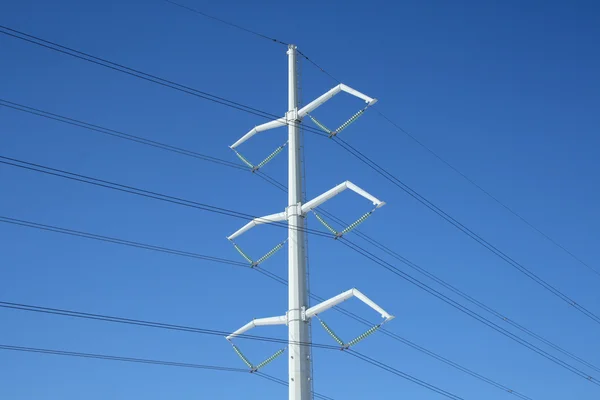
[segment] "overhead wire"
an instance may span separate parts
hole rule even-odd
[[[2,164],[66,179],[122,192],[175,204],[245,220],[252,220],[260,217],[223,208],[164,194],[117,183],[67,171],[4,156],[0,156],[0,164]],[[328,232],[312,229],[295,227],[295,229],[310,233],[321,237],[332,238]],[[287,229],[287,224],[274,222],[269,225]]]
[[[124,362],[146,364],[186,368],[229,372],[248,373],[248,369],[210,365],[176,362],[152,359],[126,357],[109,355],[103,354],[76,352],[52,349],[38,348],[0,344],[0,350],[32,353],[53,355],[82,358]],[[257,372],[253,374],[269,381],[287,386],[287,382],[262,372]],[[315,398],[323,400],[334,400],[331,397],[316,393],[314,393]]]
[[[248,370],[240,368],[219,366],[188,363],[175,362],[151,359],[136,358],[87,353],[75,352],[58,350],[37,348],[29,347],[15,346],[0,344],[0,349],[5,350],[46,354],[86,358],[101,359],[106,360],[127,362],[149,364],[190,368],[223,371],[232,372],[239,372],[248,373]]]
[[[516,211],[480,185],[420,140],[412,134],[407,131],[380,111],[376,106],[375,111],[385,120],[420,146],[449,168],[459,175],[470,184],[503,208],[516,217],[522,222],[537,233],[564,252],[580,264],[600,277],[600,271],[588,263],[536,226],[522,215]]]
[[[358,237],[411,268],[473,304],[495,316],[502,321],[507,323],[524,333],[536,339],[558,351],[564,355],[600,373],[600,368],[556,344],[537,333],[531,330],[504,314],[480,301],[428,271],[424,268],[415,263],[357,229],[353,231]],[[319,209],[321,213],[342,224],[346,223],[324,209]],[[385,334],[391,334],[384,327],[379,330]],[[367,321],[361,321],[366,325],[371,323]]]
[[[4,99],[0,99],[0,106],[6,107],[12,109],[64,123],[118,138],[127,140],[183,155],[240,170],[251,172],[248,167],[242,164],[204,154],[198,152],[157,141],[152,140],[95,124],[54,113]],[[287,190],[286,186],[259,170],[253,173],[268,183],[281,190]]]
[[[310,59],[309,61],[313,62]],[[262,178],[265,179],[265,178]],[[308,59],[308,58],[307,58]],[[320,67],[319,68],[320,68]],[[260,176],[260,175],[259,175]],[[267,178],[268,179],[268,178]],[[268,180],[267,180],[268,181]]]
[[[340,241],[348,247],[398,276],[431,294],[455,308],[490,327],[520,344],[581,377],[600,386],[599,381],[595,378],[538,347],[507,330],[490,321],[484,317],[427,285],[415,278],[409,275],[347,239],[342,237]],[[200,207],[193,207],[208,211],[212,211],[221,214],[235,216],[239,218],[243,218],[240,213],[221,208],[214,210],[208,205],[197,203],[203,205]],[[171,201],[177,204],[187,205],[196,203],[178,198],[177,202]],[[128,186],[128,190],[119,190],[135,194],[139,192],[130,189],[138,189]],[[162,197],[157,197],[147,196],[148,191],[142,191],[142,195],[162,200]],[[2,159],[7,157],[0,156],[0,163],[11,165]],[[114,187],[104,184],[98,186],[111,189]],[[36,169],[28,167],[27,169],[31,169],[39,172],[46,172],[42,169]],[[86,183],[91,183],[83,179],[76,179],[74,180]],[[55,173],[50,174],[62,177],[66,177]],[[77,174],[67,173],[73,175],[82,176]],[[166,196],[168,200],[172,196]],[[71,178],[67,174],[66,178]],[[312,229],[307,231],[311,233]]]
[[[143,249],[170,254],[196,259],[235,266],[238,267],[250,268],[247,263],[191,252],[185,251],[133,241],[127,240],[75,230],[63,228],[56,226],[38,223],[4,216],[0,216],[0,222],[15,225],[74,236],[105,242]]]
[[[221,260],[234,265],[249,268],[248,264],[209,256],[141,243],[122,240],[117,238],[98,235],[92,233],[41,224],[30,221],[26,221],[0,216],[0,222],[4,222],[47,231],[75,236],[118,244],[122,244],[139,248],[160,251],[170,254],[201,259],[211,261],[221,262]],[[419,351],[462,371],[474,377],[512,394],[522,399],[531,400],[530,398],[510,388],[465,367],[423,347],[388,330],[381,328],[380,331],[384,334]],[[367,320],[343,308],[338,306],[335,310],[357,321],[369,326],[374,326],[373,322]],[[254,270],[283,285],[287,285],[287,280],[265,269],[259,267]],[[311,298],[318,301],[324,301],[325,299],[313,293],[309,293]]]
[[[0,26],[0,33],[36,45],[85,61],[150,82],[182,92],[200,98],[260,117],[266,119],[278,119],[282,116],[268,112],[263,111],[256,108],[203,91],[151,74],[96,56],[20,31],[1,25]],[[304,130],[323,137],[329,137],[325,133],[315,128],[307,126]],[[292,122],[286,121],[281,124],[286,125],[298,126],[299,122]]]
[[[230,333],[217,330],[200,328],[127,318],[62,309],[53,308],[0,301],[0,308],[4,308],[25,311],[72,317],[140,326],[181,331],[201,334],[225,336]],[[385,370],[425,388],[453,399],[461,399],[461,398],[437,387],[396,369],[387,364],[360,353],[352,350],[352,355],[363,360],[368,360],[369,363],[381,369]],[[284,339],[244,334],[241,334],[236,337],[260,341],[280,343],[292,343],[324,349],[340,351],[340,347],[331,345],[299,342],[295,342]],[[240,371],[248,372],[248,369],[240,369]],[[325,395],[323,398],[327,400]]]
[[[169,151],[175,149],[177,153],[198,158],[202,160],[211,162],[215,161],[219,164],[237,167],[247,170],[247,168],[240,164],[230,163],[224,160],[194,152],[187,149],[179,148],[163,143],[149,140],[140,136],[136,136],[79,120],[9,101],[0,99],[0,105],[69,124],[74,124],[80,127],[128,140],[134,139],[136,143],[156,145],[160,148]],[[524,332],[548,345],[567,356],[599,372],[599,368],[533,332],[454,287],[385,246],[359,231],[355,231],[359,237],[412,268],[454,292],[469,301],[519,329]],[[280,190],[285,191],[287,187],[262,172],[260,176]],[[325,210],[321,209],[318,211],[342,224],[348,225],[341,220]],[[226,260],[233,265],[249,266],[245,263]],[[262,274],[269,273],[261,269],[256,269]],[[25,221],[15,221],[11,223],[25,223]],[[55,227],[46,227],[43,229],[58,229]],[[385,335],[390,333],[382,329]],[[361,322],[365,323],[364,318]],[[202,255],[193,255],[197,257]],[[278,280],[272,276],[272,279]]]
[[[371,159],[336,135],[332,138],[334,142],[364,163],[376,172],[395,185],[485,248],[516,269],[558,298],[570,305],[575,309],[600,325],[600,317],[580,304],[507,255],[478,234],[474,232],[452,217]],[[85,53],[46,40],[41,38],[0,25],[0,33],[10,36],[78,58],[156,83],[188,93],[193,94],[198,97],[266,118],[280,118],[277,115],[263,112],[257,109],[210,94],[161,78]],[[329,137],[318,130],[304,128],[323,137]]]
[[[370,238],[360,232],[357,232],[358,236],[412,268],[432,279],[457,294],[476,305],[531,336],[539,340],[565,355],[599,372],[599,368],[592,364],[555,344],[539,335],[480,302],[430,273],[384,246]],[[146,144],[147,139],[82,121],[52,113],[20,104],[4,100],[0,100],[0,105],[7,106],[1,102],[5,102],[12,106],[17,106],[20,111],[30,112],[34,110],[33,114],[44,117],[48,115],[60,122],[70,123],[74,121],[81,127],[88,129],[91,126],[93,130],[123,139],[135,138],[137,143]],[[206,161],[223,161],[221,164],[228,166],[226,160],[222,160],[209,156],[205,157],[202,154],[185,149],[177,148],[177,153],[185,155],[199,155],[204,157],[196,157]],[[259,176],[279,189],[285,191],[287,187],[262,172]],[[164,143],[151,141],[154,144],[159,144],[162,149],[170,151],[174,147]],[[340,222],[340,220],[320,208],[320,212]],[[258,272],[265,274],[262,269]],[[119,133],[115,136],[111,133]]]
[[[600,380],[562,360],[528,341],[518,336],[493,322],[465,306],[415,278],[379,257],[344,238],[338,241],[351,249],[410,283],[434,296],[456,309],[496,331],[558,365],[577,375],[582,378],[600,386]]]
[[[211,15],[199,10],[189,6],[170,0],[164,0],[165,2],[179,7],[186,10],[202,16],[219,22],[229,26],[254,35],[272,42],[286,46],[290,45],[289,44],[272,37],[268,36],[256,31],[243,27],[239,25]]]
[[[598,324],[600,324],[600,317],[580,304],[564,293],[512,258],[482,237],[464,225],[410,187],[398,178],[372,160],[357,149],[339,137],[335,137],[334,140],[337,144],[349,152],[380,175],[438,215],[455,227],[498,257],[510,265],[561,300],[571,306],[576,310]]]
[[[246,263],[241,263],[231,260],[224,260],[219,258],[183,251],[137,242],[128,241],[112,237],[103,236],[90,233],[52,226],[0,216],[0,221],[36,229],[75,236],[79,236],[84,238],[102,241],[156,251],[164,252],[169,254],[202,259],[208,261],[229,263],[250,269]],[[473,376],[498,388],[525,400],[532,400],[532,399],[518,392],[468,369],[464,367],[391,332],[380,328],[383,333],[424,353]],[[334,308],[339,312],[351,318],[369,326],[373,326],[374,324],[361,317],[339,306]],[[283,285],[287,285],[287,280],[269,271],[262,268],[255,268],[254,270]],[[10,308],[13,307],[32,307],[27,305],[7,302],[0,302],[0,307]],[[324,301],[325,299],[311,292],[309,295],[312,299],[319,301]],[[54,310],[50,309],[44,311],[55,311],[60,313],[60,315],[71,315],[62,313],[67,310]],[[103,316],[96,314],[95,317],[103,318]]]

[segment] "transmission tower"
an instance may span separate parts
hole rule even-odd
[[[347,180],[308,202],[303,203],[302,192],[302,170],[301,166],[299,125],[306,116],[331,137],[338,135],[377,101],[343,84],[338,85],[298,110],[298,98],[297,49],[295,45],[289,45],[287,53],[289,66],[288,73],[288,111],[284,117],[256,126],[230,147],[236,154],[253,172],[263,167],[288,145],[288,203],[285,211],[254,219],[228,237],[238,251],[249,263],[252,268],[257,267],[287,243],[288,247],[288,309],[285,315],[273,317],[254,319],[227,337],[235,351],[249,368],[251,372],[255,372],[285,352],[283,348],[259,364],[253,364],[233,342],[234,338],[257,326],[280,325],[288,325],[288,336],[289,400],[308,400],[312,398],[311,355],[309,328],[308,322],[314,317],[318,318],[325,329],[343,349],[347,349],[377,330],[382,324],[392,319],[391,315],[355,288],[346,291],[313,307],[309,307],[306,270],[304,218],[311,212],[331,231],[333,237],[339,238],[360,224],[385,203]],[[381,315],[383,321],[351,341],[345,342],[338,336],[317,315],[355,296]],[[338,232],[316,213],[317,207],[348,189],[367,199],[373,204],[373,209],[342,231]],[[288,236],[286,240],[255,261],[235,243],[235,239],[253,227],[262,224],[281,222],[288,220]],[[332,132],[310,114],[341,91],[366,101],[366,106]],[[258,133],[288,125],[288,140],[258,164],[253,164],[237,150],[239,146]]]

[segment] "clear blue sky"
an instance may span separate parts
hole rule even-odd
[[[594,1],[418,2],[302,2],[296,7],[279,2],[204,2],[189,0],[186,4],[294,44],[343,82],[379,99],[379,109],[527,219],[597,269],[600,253],[598,136],[600,96],[599,7]],[[232,331],[254,317],[282,314],[286,309],[286,289],[253,271],[0,224],[0,301],[11,301]],[[287,104],[286,49],[159,1],[5,1],[0,2],[2,24],[273,113],[284,114]],[[464,291],[592,363],[600,365],[600,327],[524,277],[332,143],[309,135],[306,140],[308,196],[312,197],[349,178],[388,203],[360,229]],[[0,91],[1,98],[235,161],[227,145],[264,120],[1,35]],[[600,389],[513,342],[350,251],[339,243],[315,237],[310,239],[311,289],[326,298],[355,286],[398,316],[387,328],[396,333],[537,400],[597,399]],[[285,205],[285,195],[251,175],[0,107],[0,154],[258,215],[281,211]],[[243,221],[1,166],[1,215],[228,258],[240,257],[224,238]],[[371,111],[342,135],[347,140],[457,219],[594,312],[600,313],[600,279],[519,221]],[[3,351],[0,355],[0,399],[227,399],[231,398],[282,399],[287,389],[253,376]],[[0,343],[196,363],[244,366],[223,338],[4,310],[0,311]],[[315,390],[337,399],[394,398],[437,399],[441,396],[336,351],[315,351]],[[378,333],[357,346],[357,350],[467,399],[501,400],[514,398]],[[248,234],[239,242],[255,255],[268,250],[285,236],[284,230],[267,227]],[[302,89],[306,101],[335,85],[326,75],[304,62]],[[317,114],[332,127],[359,109],[360,103],[341,97]],[[347,194],[332,202],[326,209],[348,220],[368,210],[369,205]],[[284,130],[269,132],[243,148],[254,160],[284,142]],[[343,338],[353,338],[365,328],[333,312],[325,318]],[[255,361],[275,350],[277,346],[250,342],[240,345]],[[285,182],[285,157],[279,156],[264,171]],[[286,276],[283,250],[264,265],[271,271]],[[263,371],[287,380],[284,356]],[[259,335],[286,337],[284,328],[256,330]],[[355,301],[346,306],[364,317],[376,317]],[[333,344],[332,339],[316,326],[313,340]]]

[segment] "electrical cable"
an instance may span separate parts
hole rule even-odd
[[[218,335],[225,336],[229,333],[222,331],[162,323],[135,319],[88,313],[71,310],[60,309],[15,303],[0,301],[0,308],[4,308],[25,311],[72,317],[140,326],[181,331],[211,335]],[[390,372],[395,371],[394,374],[426,388],[440,394],[449,393],[431,384],[423,385],[423,381],[410,375],[400,371],[380,361],[374,359],[356,351],[352,350],[352,355],[362,359],[379,368]],[[244,334],[241,334],[236,337],[268,342],[283,343],[287,344],[292,343],[319,348],[340,351],[339,346],[326,345],[322,344],[295,342],[289,342],[289,340]],[[461,399],[458,396],[452,395],[454,399]],[[248,370],[240,369],[240,371],[248,372]]]
[[[434,204],[404,183],[398,178],[380,166],[368,157],[339,137],[332,139],[340,146],[352,154],[380,175],[386,179],[448,222],[475,241],[542,287],[596,323],[600,324],[600,317],[576,302],[571,298],[510,257],[479,235],[468,228]]]
[[[208,370],[231,372],[248,373],[247,369],[209,365],[175,362],[160,360],[136,358],[99,354],[76,352],[50,349],[6,345],[0,344],[0,350],[34,353],[93,359],[146,364]],[[279,384],[287,386],[286,382],[267,374],[258,371],[255,375]],[[324,400],[333,400],[333,398],[316,393],[314,393],[314,397]]]
[[[309,60],[309,61],[313,62],[310,60]],[[2,33],[4,33],[3,31]],[[12,34],[11,36],[13,36]],[[9,29],[10,29],[10,28],[9,27]],[[305,55],[305,57],[306,57],[306,56]],[[308,59],[308,58],[307,57],[307,59]],[[88,59],[88,61],[89,61],[89,60]],[[316,64],[315,63],[315,65],[316,65]],[[319,66],[319,68],[320,68],[320,67]],[[324,72],[325,72],[325,71],[324,70]],[[264,178],[263,177],[263,179],[264,179]],[[267,181],[268,181],[268,180],[267,179]]]
[[[351,249],[420,288],[424,290],[457,309],[497,331],[559,365],[581,377],[595,384],[600,385],[599,381],[595,378],[558,358],[490,321],[489,320],[425,284],[413,277],[407,274],[361,247],[349,241],[345,238],[341,238],[341,242]],[[240,218],[240,213],[220,208],[216,208],[215,212]],[[185,203],[187,201],[179,198],[177,204],[188,205],[193,202]],[[202,210],[211,211],[212,206],[202,205]],[[113,187],[106,185],[98,185],[112,189]],[[74,179],[83,182],[90,183],[82,179]],[[137,194],[134,190],[129,192]],[[0,160],[0,163],[8,163]],[[45,172],[42,169],[37,172]],[[52,175],[63,176],[56,174],[50,174]],[[6,157],[0,156],[1,159]],[[122,191],[128,190],[118,189]]]
[[[530,336],[560,352],[564,355],[587,366],[595,371],[600,372],[600,368],[563,348],[540,335],[534,332],[493,308],[485,304],[433,274],[417,264],[409,260],[393,250],[365,234],[357,229],[353,232],[363,240],[381,250],[385,253],[432,280],[473,304],[486,311]],[[318,211],[325,215],[343,225],[346,223],[325,210],[321,209]],[[391,333],[383,328],[379,330],[385,334]],[[374,325],[369,321],[361,321],[366,325]]]
[[[132,76],[173,89],[241,111],[267,119],[278,119],[282,116],[259,110],[253,107],[199,90],[186,85],[180,84],[168,79],[163,78],[114,62],[50,41],[7,27],[0,25],[0,33],[18,39],[67,55]],[[306,130],[322,137],[327,137],[329,136],[316,128],[306,126]],[[300,122],[292,122],[284,121],[284,125],[300,126]]]
[[[74,173],[37,164],[0,155],[0,164],[7,165],[27,170],[38,172],[45,174],[109,189],[167,202],[214,213],[246,220],[251,220],[259,218],[251,215],[227,209],[163,194],[133,187]],[[331,235],[327,232],[304,228],[294,228],[323,237],[331,238]],[[288,225],[280,222],[272,222],[270,225],[288,229]]]
[[[337,136],[333,138],[334,142],[360,160],[368,166],[431,210],[504,261],[562,300],[587,317],[600,324],[600,317],[581,305],[559,290],[510,257],[480,236],[446,213],[388,171],[383,168],[342,139]],[[188,87],[118,64],[88,54],[0,25],[1,33],[79,58],[156,83],[195,95],[199,97],[243,111],[252,113],[267,118],[279,117],[273,114],[267,115],[259,114],[260,110]],[[328,137],[318,131],[307,129],[324,137]]]
[[[283,45],[288,46],[289,44],[279,40],[241,26],[219,18],[208,14],[194,8],[169,0],[163,0],[166,2],[197,14],[235,28],[254,35],[272,42]]]

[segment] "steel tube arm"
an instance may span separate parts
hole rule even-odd
[[[277,222],[282,221],[286,219],[286,212],[281,212],[283,213],[272,214],[264,217],[256,218],[251,221],[234,233],[227,238],[228,240],[232,240],[239,236],[253,227],[262,224]]]
[[[376,198],[356,185],[349,181],[346,181],[333,188],[310,201],[302,205],[302,212],[303,214],[319,206],[330,199],[347,189],[349,189],[371,201],[374,205],[378,208],[386,204],[385,203]]]
[[[302,108],[298,112],[298,118],[302,118],[316,109],[336,95],[342,91],[346,92],[367,102],[369,106],[373,105],[377,100],[370,97],[362,93],[343,84],[340,84],[331,89],[327,92],[311,102]]]
[[[357,298],[379,313],[386,321],[395,318],[382,308],[363,294],[357,289],[353,288],[330,299],[316,305],[306,310],[305,314],[306,320],[341,303],[353,297]]]
[[[257,126],[251,130],[241,138],[229,147],[232,149],[234,149],[249,139],[257,133],[271,129],[278,128],[286,125],[287,123],[286,119],[287,118],[283,117],[276,120],[271,121]]]
[[[282,315],[284,316],[270,317],[264,318],[254,319],[245,325],[226,337],[227,340],[230,340],[237,336],[241,335],[247,331],[255,327],[260,326],[278,325],[282,325],[287,323],[287,315]]]

